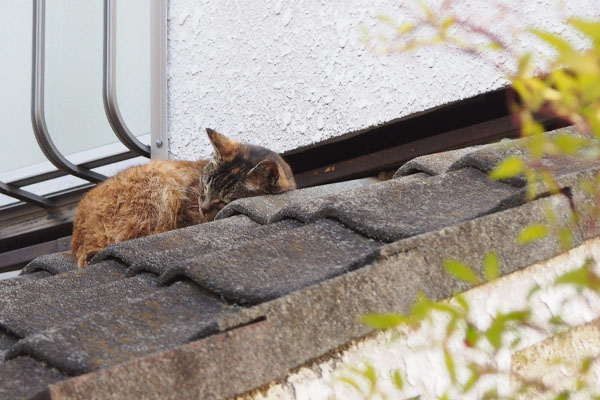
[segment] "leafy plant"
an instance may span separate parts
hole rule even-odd
[[[372,51],[390,53],[408,52],[426,46],[450,45],[494,65],[507,76],[514,93],[509,99],[509,108],[516,121],[525,140],[525,154],[510,156],[497,165],[490,175],[491,179],[502,180],[525,176],[529,198],[533,199],[542,194],[565,193],[544,160],[551,158],[568,158],[581,162],[600,161],[600,22],[573,18],[567,22],[587,40],[588,46],[579,48],[560,35],[534,28],[527,32],[553,49],[555,56],[544,60],[545,69],[542,73],[534,67],[540,64],[539,56],[531,52],[519,53],[495,33],[457,14],[451,0],[444,0],[436,10],[419,1],[421,12],[410,21],[397,24],[390,16],[378,16],[379,23],[388,28],[389,35],[372,36],[368,30],[364,30],[364,42]],[[535,285],[526,297],[524,308],[505,312],[498,311],[486,325],[475,322],[470,302],[462,295],[443,301],[431,301],[420,293],[407,314],[369,314],[362,317],[362,322],[376,329],[414,332],[426,326],[443,326],[444,332],[439,339],[432,338],[423,349],[429,351],[434,347],[440,351],[447,375],[448,385],[441,399],[460,398],[477,392],[480,399],[500,399],[525,398],[542,393],[548,398],[567,399],[575,393],[563,392],[556,393],[540,379],[516,375],[517,386],[509,393],[501,393],[486,381],[486,377],[508,374],[495,361],[503,352],[518,348],[520,341],[519,332],[531,329],[549,337],[570,327],[559,314],[542,321],[535,315],[535,302],[544,291],[567,287],[573,289],[571,296],[594,296],[600,298],[600,280],[594,259],[588,259],[582,266],[562,274],[545,287]],[[595,230],[600,216],[600,173],[580,183],[580,189],[592,199],[587,209],[572,210],[572,217],[566,225],[560,225],[552,209],[546,208],[546,222],[526,226],[515,239],[519,244],[527,244],[550,236],[556,237],[565,251],[573,246],[573,231],[576,226]],[[497,279],[502,271],[497,253],[489,253],[482,261],[482,276],[461,260],[449,259],[444,261],[444,269],[456,279],[474,286]],[[351,370],[355,378],[340,378],[369,398],[379,395],[377,375],[371,365],[364,368]],[[586,358],[577,365],[576,391],[600,400],[600,394],[589,394],[589,373],[598,358]],[[575,134],[544,135],[544,126],[537,120],[540,115],[561,119],[575,125]],[[405,389],[405,371],[396,368],[389,377],[398,391]],[[359,386],[354,379],[358,376],[368,385]],[[508,63],[496,63],[497,58],[513,61]],[[556,363],[566,365],[566,361],[558,359]],[[565,299],[563,305],[569,304],[569,299]]]

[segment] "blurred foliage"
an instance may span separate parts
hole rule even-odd
[[[419,2],[421,13],[411,21],[398,24],[390,16],[379,16],[378,20],[392,34],[374,36],[365,28],[363,33],[365,44],[374,51],[386,53],[408,52],[427,46],[450,45],[469,55],[492,63],[502,71],[514,89],[509,100],[509,108],[525,140],[525,153],[511,156],[500,162],[490,174],[490,179],[503,180],[524,176],[527,183],[527,194],[531,200],[542,194],[566,194],[543,160],[554,157],[569,157],[584,161],[600,161],[600,22],[574,18],[567,21],[588,44],[579,48],[560,35],[534,28],[527,32],[553,49],[554,57],[541,61],[534,52],[516,53],[513,47],[492,31],[456,14],[450,0],[444,0],[438,10]],[[588,389],[589,371],[598,358],[587,358],[579,363],[575,391],[555,393],[540,380],[516,375],[518,383],[509,394],[500,394],[495,386],[485,387],[485,377],[506,374],[495,361],[501,352],[518,348],[520,343],[519,332],[532,328],[550,337],[569,328],[560,315],[554,315],[544,323],[535,318],[533,302],[542,290],[538,284],[529,293],[522,309],[505,312],[497,311],[487,326],[476,323],[471,312],[472,305],[460,294],[450,300],[432,301],[420,293],[408,313],[372,314],[362,316],[362,322],[376,329],[400,331],[408,336],[423,326],[443,323],[445,330],[442,339],[428,343],[425,350],[438,348],[441,353],[449,384],[440,399],[461,398],[467,395],[482,399],[524,399],[546,393],[544,398],[567,399]],[[554,236],[565,251],[572,247],[575,226],[594,230],[600,217],[599,199],[600,175],[581,182],[581,189],[592,201],[587,209],[571,210],[571,220],[561,224],[553,209],[546,208],[546,221],[525,227],[515,240],[523,245]],[[491,251],[476,269],[459,260],[447,258],[443,265],[445,271],[467,286],[474,286],[499,278],[502,269],[499,256]],[[600,295],[600,280],[594,259],[588,259],[583,265],[557,277],[551,287],[571,286],[576,293],[594,296]],[[353,387],[365,398],[387,398],[378,388],[377,371],[367,363],[362,369],[352,369],[339,379]],[[574,125],[574,133],[546,135],[544,126],[538,121],[540,116],[557,118]],[[396,368],[388,378],[399,392],[405,388],[405,371]],[[467,357],[451,343],[461,343],[476,356]],[[513,63],[495,63],[498,57]],[[600,399],[600,395],[590,393],[588,398]],[[545,65],[542,71],[537,67],[540,63]],[[566,361],[557,359],[557,365]]]

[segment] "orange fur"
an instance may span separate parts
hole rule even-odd
[[[85,266],[90,258],[108,245],[124,241],[212,220],[220,209],[230,202],[243,197],[280,193],[284,191],[295,189],[295,181],[290,168],[279,155],[259,146],[245,145],[230,139],[213,130],[207,129],[208,136],[215,150],[211,161],[153,161],[148,164],[129,168],[100,184],[85,195],[80,202],[73,225],[72,252],[79,268]]]
[[[208,220],[190,202],[189,195],[195,190],[199,190],[199,181],[202,169],[207,161],[202,160],[197,162],[183,161],[153,161],[148,164],[127,169],[95,187],[80,201],[75,218],[72,241],[72,251],[79,267],[85,266],[91,257],[108,245],[126,240],[171,230],[179,227],[204,222]]]

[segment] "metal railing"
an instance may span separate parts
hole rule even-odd
[[[105,111],[110,124],[113,130],[121,142],[132,151],[137,153],[143,156],[150,157],[150,146],[143,144],[133,135],[124,122],[119,109],[116,93],[116,0],[104,0],[104,23],[103,46],[103,88],[102,92]]]
[[[53,199],[35,194],[21,188],[22,187],[67,175],[72,175],[97,184],[107,177],[90,169],[139,156],[158,158],[167,158],[166,136],[166,40],[167,0],[150,0],[151,47],[150,51],[151,73],[150,79],[151,91],[151,146],[141,143],[129,129],[123,120],[118,104],[116,93],[116,0],[104,0],[103,37],[103,100],[106,116],[115,135],[130,151],[100,158],[77,165],[69,161],[55,146],[46,124],[44,102],[45,47],[45,34],[46,0],[33,0],[31,114],[32,128],[38,144],[46,158],[58,169],[8,182],[0,182],[0,193],[42,208],[52,208],[55,204]]]

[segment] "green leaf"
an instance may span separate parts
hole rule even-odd
[[[480,283],[482,281],[480,279],[470,267],[463,263],[459,261],[451,259],[446,259],[448,260],[444,260],[444,266],[447,272],[457,279],[475,285]]]
[[[561,151],[569,155],[574,155],[583,147],[587,144],[587,140],[582,138],[578,138],[572,135],[568,134],[563,134],[555,136],[554,142]]]
[[[491,388],[486,391],[481,398],[481,400],[489,400],[494,399],[494,400],[498,399],[498,397],[497,388]]]
[[[491,325],[485,333],[485,335],[490,344],[497,350],[501,347],[502,343],[502,335],[504,331],[505,324],[505,320],[501,314],[493,320]]]
[[[535,284],[529,291],[526,297],[528,301],[529,300],[530,300],[533,295],[534,295],[541,290],[541,286],[540,286],[537,284]]]
[[[447,348],[444,348],[444,357],[447,371],[448,371],[450,378],[453,383],[456,383],[457,381],[455,365],[454,361],[452,356]]]
[[[571,249],[573,246],[573,233],[571,229],[565,228],[566,229],[561,229],[559,232],[559,237],[562,249],[565,250]]]
[[[400,34],[405,34],[414,30],[415,26],[414,24],[410,23],[405,23],[397,27],[397,32]]]
[[[600,46],[600,22],[596,21],[590,21],[577,18],[574,18],[569,21],[569,23],[588,36],[594,40],[596,46]]]
[[[578,286],[584,287],[588,286],[587,285],[589,273],[589,269],[585,266],[566,273],[560,276],[555,280],[555,284],[574,284]]]
[[[395,21],[388,15],[384,14],[380,14],[376,16],[377,19],[382,22],[393,27],[397,26],[396,25]]]
[[[544,154],[547,142],[548,142],[548,138],[544,135],[532,134],[534,135],[530,135],[530,139],[528,143],[528,148],[531,155],[536,160],[541,158]]]
[[[358,383],[352,378],[347,376],[342,376],[337,378],[337,380],[348,385],[358,392],[362,394],[363,392],[360,387]]]
[[[533,29],[529,31],[541,39],[557,49],[562,56],[567,56],[573,53],[574,51],[569,42],[565,40],[559,35],[548,32],[541,30]]]
[[[589,258],[582,267],[566,273],[560,276],[555,280],[555,284],[571,284],[576,286],[580,288],[587,288],[597,292],[600,288],[600,277],[590,268],[593,264]]]
[[[561,393],[555,397],[554,396],[554,400],[567,400],[571,397],[570,396],[569,392],[565,392],[567,391]]]
[[[528,119],[523,122],[521,130],[522,130],[522,135],[527,137],[531,136],[540,135],[544,133],[545,129],[543,125],[533,119]],[[531,103],[530,107],[535,111],[541,106],[545,99],[541,98],[532,100],[531,99]]]
[[[500,43],[496,42],[489,42],[486,47],[489,49],[496,51],[500,51],[504,49],[504,48]]]
[[[531,313],[528,309],[523,311],[514,311],[504,315],[503,317],[505,321],[511,321],[526,322],[529,320]]]
[[[447,29],[456,23],[456,20],[452,17],[446,17],[442,22],[442,31],[446,31]]]
[[[478,365],[473,363],[469,367],[471,374],[469,378],[462,388],[463,393],[468,393],[475,385],[479,380],[480,376]]]
[[[459,303],[460,307],[462,308],[465,313],[468,313],[470,308],[468,302],[467,302],[462,294],[459,294],[455,296],[455,300]]]
[[[595,358],[593,357],[586,357],[582,362],[581,364],[580,371],[583,374],[587,374],[590,368],[594,362]]]
[[[384,314],[376,314],[366,314],[361,317],[361,322],[366,325],[368,325],[376,329],[387,329],[395,327],[409,322],[409,317],[399,314],[394,313]]]
[[[477,329],[474,325],[468,323],[465,336],[465,344],[469,347],[474,347],[479,339],[479,333]]]
[[[526,227],[519,233],[518,238],[518,244],[524,244],[529,243],[540,239],[548,235],[549,231],[548,226],[541,224],[533,224]]]
[[[484,260],[484,276],[487,281],[492,281],[500,276],[500,271],[499,260],[497,254],[493,252],[489,252],[486,256]]]
[[[453,317],[449,322],[446,329],[446,336],[447,338],[451,336],[454,332],[456,329],[459,319],[458,317]]]
[[[520,174],[524,171],[524,165],[521,159],[515,156],[511,156],[502,161],[494,170],[490,172],[490,177],[495,180],[500,180],[510,178]]]
[[[525,77],[530,73],[532,61],[532,55],[531,53],[527,53],[524,55],[519,59],[518,66],[517,76],[521,77]]]
[[[392,380],[395,386],[400,390],[402,390],[404,386],[404,382],[400,372],[399,370],[394,370],[392,374]]]
[[[363,376],[365,377],[369,384],[369,392],[372,393],[374,392],[377,384],[377,379],[376,372],[373,366],[372,365],[367,363],[363,372]]]

